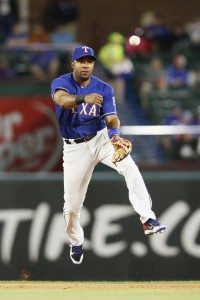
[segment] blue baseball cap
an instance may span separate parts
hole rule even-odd
[[[88,56],[92,57],[95,61],[96,59],[96,58],[94,54],[94,50],[91,48],[87,46],[81,46],[76,48],[75,48],[72,54],[72,61],[75,60],[77,60],[81,58],[81,57]]]

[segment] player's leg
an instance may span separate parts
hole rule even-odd
[[[151,208],[152,205],[150,196],[148,192],[142,177],[140,173],[138,168],[132,159],[130,155],[128,156],[120,162],[115,163],[112,163],[113,146],[111,144],[111,149],[108,149],[108,151],[105,158],[101,160],[102,163],[114,169],[120,174],[124,176],[128,190],[129,190],[129,198],[132,205],[134,209],[140,216],[141,221],[144,222],[148,219],[150,218],[154,218],[155,220],[155,215]]]
[[[69,145],[64,144],[63,169],[64,167],[64,204],[63,211],[66,224],[66,232],[72,245],[74,246],[81,245],[84,239],[84,235],[83,230],[80,224],[80,214],[83,204],[87,190],[89,182],[91,178],[94,167],[94,164],[86,143],[77,144]]]
[[[114,169],[120,174],[124,176],[129,193],[129,199],[135,211],[140,215],[140,219],[143,224],[150,220],[156,220],[155,214],[152,210],[152,201],[145,184],[141,174],[137,166],[133,160],[130,155],[129,155],[121,161],[116,163],[112,163],[112,156],[114,152],[114,148],[108,139],[108,143],[103,146],[100,152],[101,162]],[[163,231],[166,229],[164,225],[160,227],[159,222],[158,222],[155,230]],[[145,234],[150,234],[155,233],[147,228],[143,230],[145,230]]]

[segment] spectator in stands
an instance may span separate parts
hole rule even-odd
[[[158,13],[155,13],[154,15],[154,19],[150,24],[145,27],[145,29],[148,33],[148,35],[151,39],[151,40],[157,44],[159,50],[162,51],[168,51],[170,46],[171,34],[171,32],[168,26],[166,25],[165,18],[162,14]]]
[[[193,45],[198,46],[200,46],[200,15],[195,15],[192,21],[187,24],[186,25],[186,29],[190,38],[191,41]]]
[[[200,63],[196,63],[194,67],[192,69],[190,73],[189,82],[190,82],[190,86],[194,89],[199,89],[200,87]]]
[[[197,139],[195,135],[191,134],[174,134],[176,135],[167,136],[163,136],[162,141],[163,145],[166,152],[171,158],[179,160],[182,159],[193,159],[196,157],[195,148],[196,150]],[[163,122],[163,125],[191,125],[192,123],[192,115],[189,111],[183,110],[183,109],[180,104],[181,103],[174,103],[174,104],[170,112],[165,118]]]
[[[61,44],[64,43],[74,43],[76,40],[75,36],[72,31],[67,30],[64,24],[60,23],[57,23],[54,28],[50,34],[50,42],[53,43]]]
[[[184,111],[180,103],[179,102],[175,102],[172,107],[170,112],[169,113],[165,118],[163,124],[166,125],[177,125],[184,124],[186,120],[191,120],[191,115],[188,111]],[[190,114],[190,119],[189,117]],[[185,117],[188,116],[187,118]]]
[[[56,54],[52,51],[47,49],[41,44],[37,44],[33,50],[34,50],[30,56],[29,62],[30,66],[30,71],[31,73],[35,78],[36,79],[41,82],[47,82],[51,80],[56,77],[57,77],[59,71],[60,65],[59,59],[58,58]]]
[[[0,58],[0,80],[5,80],[15,78],[16,74],[15,70],[10,66],[10,61],[9,63],[8,57],[5,56],[7,55],[1,55]]]
[[[8,34],[10,34],[11,30],[12,27],[14,23],[18,22],[18,5],[17,0],[1,0],[0,3],[0,43],[4,43],[5,40]]]
[[[187,53],[190,51],[191,47],[191,43],[190,38],[187,32],[184,24],[180,21],[177,21],[173,23],[171,29],[171,49],[172,53]]]
[[[117,32],[112,32],[108,37],[108,41],[105,45],[101,47],[98,54],[99,60],[102,64],[107,73],[108,79],[109,77],[109,82],[114,89],[116,94],[116,99],[119,101],[124,99],[126,80],[130,78],[133,74],[133,64],[131,60],[126,56],[125,51],[124,41],[125,43],[125,37],[121,34]]]
[[[108,37],[108,42],[104,45],[103,45],[98,54],[99,58],[103,65],[107,70],[109,72],[110,72],[112,76],[112,72],[113,73],[112,69],[116,64],[120,63],[124,60],[125,56],[125,54],[124,43],[125,39],[123,35],[117,32],[112,32]]]
[[[149,93],[155,90],[164,91],[167,89],[167,75],[163,60],[158,56],[153,56],[150,60],[149,64],[146,65],[143,70],[140,76],[141,78],[140,84],[139,87],[139,92],[141,104],[142,108],[146,111],[148,110],[149,106],[149,102],[148,97]]]
[[[21,75],[27,75],[28,73],[28,62],[29,52],[27,51],[28,43],[28,33],[24,28],[23,24],[21,23],[15,23],[12,27],[11,32],[7,37],[4,44],[7,50],[10,54],[9,59],[9,63],[12,67],[16,76]]]
[[[10,34],[6,37],[4,45],[9,49],[15,50],[18,51],[25,50],[27,46],[28,37],[28,33],[23,29],[23,24],[20,23],[16,23],[12,26]]]
[[[171,65],[167,68],[167,78],[168,84],[171,89],[176,89],[185,88],[189,87],[190,82],[189,81],[190,74],[189,70],[186,65],[187,65],[187,60],[185,56],[180,54],[178,55],[173,56],[173,60]]]
[[[154,23],[155,19],[155,12],[150,10],[151,11],[144,11],[140,16],[140,22],[139,20],[141,27],[146,28]]]
[[[49,43],[49,33],[45,28],[41,22],[35,22],[31,27],[28,39],[29,43]]]
[[[58,55],[51,49],[49,49],[50,36],[49,32],[45,29],[44,25],[40,22],[37,22],[32,25],[31,30],[29,36],[29,42],[31,46],[32,44],[32,51],[30,55],[29,62],[29,66],[30,72],[34,77],[37,80],[41,82],[47,82],[51,80],[57,76],[59,71],[60,65],[60,63]]]

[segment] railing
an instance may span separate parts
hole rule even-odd
[[[121,133],[125,135],[167,135],[186,134],[200,134],[200,125],[170,125],[166,126],[158,125],[155,125],[151,126],[122,126],[121,129]]]
[[[13,52],[14,55],[15,53],[15,49],[18,48],[19,50],[26,51],[38,51],[38,49],[47,50],[71,51],[76,47],[80,45],[79,43],[24,43],[23,45],[9,46],[5,46],[7,45],[0,44],[0,53],[6,51]]]

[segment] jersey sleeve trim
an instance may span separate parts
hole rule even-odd
[[[52,93],[52,99],[54,99],[55,92],[58,90],[62,90],[68,93],[69,95],[69,91],[68,90],[63,88],[64,87],[56,87],[56,88]]]
[[[112,115],[117,115],[117,113],[115,112],[111,112],[107,113],[101,116],[101,118],[104,118],[105,116]]]

